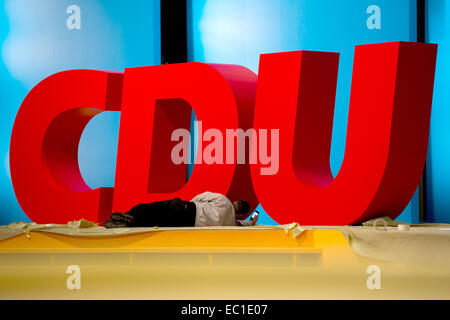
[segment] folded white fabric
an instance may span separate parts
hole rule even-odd
[[[25,233],[29,237],[31,232],[45,232],[73,236],[109,236],[160,231],[187,231],[222,230],[284,230],[287,234],[291,233],[292,237],[296,238],[301,235],[304,230],[298,223],[294,223],[283,225],[276,225],[272,226],[268,225],[240,226],[213,226],[191,227],[146,227],[124,228],[113,228],[109,229],[99,226],[95,223],[82,219],[81,220],[68,222],[67,224],[41,224],[22,222],[15,222],[5,226],[0,226],[0,240],[7,239]]]

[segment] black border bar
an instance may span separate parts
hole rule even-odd
[[[160,0],[161,22],[161,64],[180,63],[187,62],[187,17],[186,0]]]
[[[425,163],[422,176],[419,185],[419,222],[426,222],[427,218],[427,208],[426,185],[426,168],[427,164]],[[417,0],[417,42],[422,43],[426,42],[426,33],[425,16],[426,16],[425,9],[426,11],[425,4],[425,0]]]

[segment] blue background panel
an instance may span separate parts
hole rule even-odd
[[[339,170],[344,157],[350,91],[354,49],[356,45],[372,43],[396,41],[416,41],[417,27],[417,9],[415,0],[380,1],[354,0],[341,1],[329,0],[285,0],[279,1],[261,0],[188,0],[188,56],[190,61],[237,64],[245,66],[257,73],[260,54],[266,53],[299,50],[340,52],[340,60],[330,161],[330,165],[334,176]],[[418,222],[418,198],[416,193],[411,202],[398,219],[407,222]],[[260,224],[276,224],[267,214],[263,213],[260,218]]]
[[[135,0],[131,3],[123,0],[41,0],[37,1],[23,0],[0,0],[0,44],[2,57],[0,61],[0,150],[0,224],[5,224],[15,221],[29,221],[18,204],[11,184],[9,168],[9,143],[15,116],[21,103],[31,88],[44,78],[59,71],[82,68],[89,69],[122,71],[127,67],[142,66],[160,64],[160,12],[159,1]],[[90,187],[113,186],[117,148],[118,131],[120,112],[104,112],[91,120],[83,134],[79,148],[79,162],[82,175]],[[77,6],[80,14],[74,17],[74,10],[67,10],[73,5]]]
[[[438,47],[434,92],[431,119],[429,147],[428,151],[426,183],[427,215],[427,221],[450,223],[450,129],[449,125],[450,121],[450,15],[450,2],[443,0],[426,1],[426,42],[437,43]]]
[[[11,183],[9,169],[9,142],[15,115],[27,92],[37,83],[49,75],[62,70],[81,68],[122,71],[126,67],[160,64],[160,14],[159,1],[136,0],[131,3],[121,0],[42,0],[38,1],[18,0],[0,0],[0,41],[2,58],[0,62],[0,202],[0,225],[16,221],[29,221],[17,203]],[[344,154],[354,46],[360,44],[403,40],[416,41],[416,0],[380,1],[350,0],[343,2],[328,0],[281,0],[188,0],[188,53],[190,61],[242,64],[257,72],[260,53],[299,50],[331,51],[340,53],[340,62],[330,163],[334,176],[339,170]],[[434,222],[450,222],[450,216],[446,196],[450,181],[447,123],[450,117],[446,103],[448,99],[446,89],[449,64],[446,53],[449,42],[446,38],[449,28],[445,20],[450,13],[449,5],[443,0],[427,1],[427,41],[439,44],[427,171],[427,202],[428,220]],[[81,138],[79,153],[80,170],[88,185],[93,187],[113,187],[120,112],[104,112],[93,119],[87,126]],[[418,192],[398,220],[418,223]],[[69,29],[73,13],[66,11],[73,4],[80,9],[80,29]],[[259,223],[276,224],[260,207],[262,215]]]

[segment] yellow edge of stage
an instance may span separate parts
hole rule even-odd
[[[341,231],[337,229],[324,228],[304,231],[296,238],[284,230],[198,230],[162,231],[100,237],[86,236],[79,237],[45,232],[25,233],[0,241],[0,299],[253,299],[450,299],[450,273],[448,268],[408,264],[363,257],[355,252]]]

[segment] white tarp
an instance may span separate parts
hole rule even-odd
[[[100,227],[93,223],[82,219],[82,220],[70,222],[66,224],[39,224],[33,223],[17,222],[4,226],[0,226],[0,240],[7,239],[22,234],[28,235],[32,232],[44,232],[74,236],[109,236],[161,231],[171,231],[190,230],[194,231],[211,230],[283,230],[287,233],[291,233],[293,237],[297,237],[305,230],[295,223],[284,225],[269,226],[265,225],[258,225],[245,227],[243,226],[227,226],[189,227],[176,227],[171,228],[165,227],[147,227],[119,228],[113,228],[109,229],[104,227]]]
[[[345,235],[350,245],[355,252],[360,255],[369,258],[400,263],[418,265],[450,267],[450,224],[444,224],[428,223],[422,224],[408,224],[401,222],[394,221],[386,217],[368,221],[359,227],[351,226],[346,226],[341,228],[342,233]]]
[[[0,241],[22,234],[28,235],[33,232],[44,232],[74,236],[109,236],[149,232],[190,230],[194,231],[211,230],[283,230],[294,237],[298,237],[304,230],[339,230],[343,233],[352,249],[359,255],[369,258],[394,262],[419,265],[440,266],[450,266],[450,224],[425,224],[411,225],[386,218],[378,218],[367,222],[360,226],[344,226],[340,227],[324,226],[301,226],[297,223],[276,226],[258,225],[246,227],[236,226],[225,227],[219,226],[214,227],[140,228],[119,228],[107,229],[85,220],[75,221],[64,224],[40,224],[20,222],[12,223],[6,226],[0,226]]]

